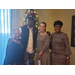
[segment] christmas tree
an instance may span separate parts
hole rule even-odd
[[[38,28],[39,30],[39,21],[38,12],[34,9],[27,9],[25,13],[24,11],[23,21],[22,19],[22,25],[20,26],[23,26],[27,24],[27,22],[26,19],[27,21],[26,17],[31,15],[32,17],[33,15],[34,22],[34,26]],[[35,48],[35,53],[33,63],[35,62],[36,55],[37,45]]]
[[[26,17],[30,15],[33,16],[34,22],[34,26],[38,28],[39,30],[39,23],[38,12],[34,9],[27,9],[25,13],[24,11],[24,14],[22,22],[22,26],[27,24],[26,19],[27,21]]]

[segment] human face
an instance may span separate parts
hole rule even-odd
[[[33,20],[34,19],[31,18],[27,19],[27,23],[29,27],[32,27],[33,25]]]
[[[17,40],[18,40],[20,36],[20,32],[18,30],[14,30],[13,34],[13,38]]]
[[[46,29],[45,24],[41,23],[39,28],[41,32],[45,32]]]
[[[56,33],[62,32],[61,31],[61,25],[55,25],[55,27],[54,28]]]

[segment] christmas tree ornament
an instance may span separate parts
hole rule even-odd
[[[39,27],[38,28],[39,30]]]
[[[36,13],[36,10],[34,8],[34,13]]]
[[[33,17],[34,25],[36,27],[39,27],[39,22],[38,18],[39,20],[38,15],[37,13],[39,13],[35,10],[37,9],[27,9],[25,13],[24,11],[23,21],[22,22],[25,26],[27,24],[26,19],[27,21],[27,17]],[[36,25],[37,23],[37,26]]]
[[[37,19],[38,17],[38,15],[34,15],[36,16]]]
[[[30,11],[29,9],[27,13],[30,13]]]
[[[38,22],[35,23],[38,24]]]
[[[33,13],[33,11],[30,12]]]

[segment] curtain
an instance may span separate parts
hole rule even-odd
[[[0,65],[3,65],[4,60],[6,52],[6,49],[8,38],[10,38],[10,34],[11,22],[11,9],[0,9]]]
[[[6,54],[6,50],[7,42],[10,37],[12,37],[12,32],[13,28],[19,28],[21,26],[22,22],[22,18],[24,15],[24,11],[25,13],[26,9],[0,9],[0,65],[3,65],[4,59]]]
[[[20,21],[21,23],[20,13],[20,9],[11,9],[11,27],[12,29],[10,30],[13,30],[13,28],[19,28],[21,25]]]

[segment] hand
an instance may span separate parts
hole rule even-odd
[[[42,55],[44,53],[41,51],[40,50],[39,55]]]
[[[41,56],[38,54],[38,56],[37,54],[38,58],[39,60]]]
[[[12,41],[12,38],[9,38],[8,43],[10,45]]]
[[[38,59],[40,59],[40,58],[43,53],[41,50],[38,55]]]
[[[69,59],[66,59],[66,65],[69,65],[70,61]]]

